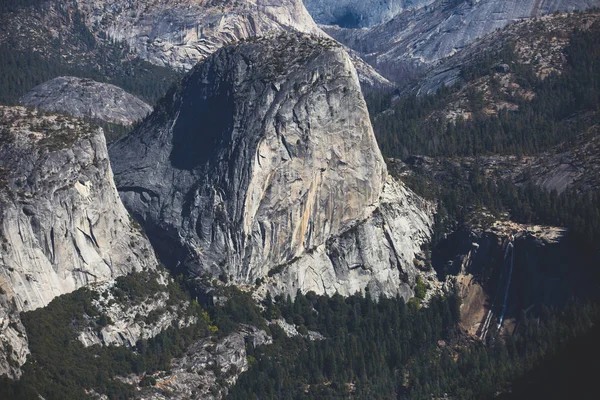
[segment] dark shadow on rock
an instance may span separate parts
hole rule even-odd
[[[362,20],[361,16],[350,10],[347,10],[343,15],[339,17],[334,21],[333,20],[333,25],[336,25],[342,28],[359,28],[361,25],[361,20]]]
[[[187,170],[191,170],[203,165],[217,154],[220,147],[227,146],[233,127],[234,109],[233,86],[229,83],[225,83],[211,72],[207,80],[210,84],[200,82],[192,84],[182,93],[180,113],[173,128],[173,147],[170,157],[170,161],[175,168]]]

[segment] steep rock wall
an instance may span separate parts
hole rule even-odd
[[[416,195],[389,175],[377,207],[366,220],[360,221],[343,233],[329,238],[326,243],[288,265],[278,267],[270,271],[267,283],[257,293],[260,297],[268,291],[279,294],[290,295],[293,299],[298,289],[304,293],[312,291],[318,294],[332,295],[336,293],[347,296],[368,290],[373,297],[401,295],[407,300],[414,296],[414,288],[418,275],[426,281],[435,281],[435,272],[418,269],[414,261],[421,252],[421,246],[430,241],[433,223],[433,206]]]
[[[34,7],[25,7],[18,12],[1,15],[0,44],[4,44],[15,50],[37,54],[60,63],[83,65],[89,66],[91,79],[105,75],[111,83],[114,77],[136,72],[122,67],[143,59],[156,65],[168,67],[178,71],[186,71],[222,47],[241,40],[293,31],[319,36],[328,37],[315,23],[300,0],[223,0],[217,1],[195,0],[77,0],[70,2],[47,0]],[[366,86],[391,87],[391,83],[355,54],[353,58],[362,81]]]
[[[291,272],[279,279],[280,291],[295,292],[296,288],[330,293],[340,279],[345,293],[349,294],[381,281],[386,294],[399,293],[401,279],[397,261],[370,233],[384,241],[382,194],[387,177],[386,168],[375,140],[354,67],[344,50],[329,40],[292,34],[247,43],[223,49],[195,68],[183,81],[182,88],[171,94],[147,121],[131,135],[116,143],[110,150],[117,184],[125,204],[144,225],[163,259],[172,265],[182,263],[199,275],[208,274],[238,284],[251,284],[278,271],[305,271],[304,258],[324,254],[326,243],[340,237],[336,252],[344,253],[354,248],[357,253],[340,256],[335,267],[321,256],[318,262],[325,283],[300,285],[300,277]],[[360,251],[351,242],[357,238],[342,239],[340,235],[359,225],[363,236],[372,241]],[[371,277],[357,280],[353,271],[361,257],[369,259],[363,262],[376,271],[366,273]],[[416,224],[424,239],[430,234],[431,207],[423,211],[422,222]],[[407,252],[417,252],[421,243],[414,241]],[[398,235],[408,234],[412,227],[408,224]],[[369,253],[374,245],[379,250],[374,254]]]
[[[101,130],[70,118],[44,114],[18,107],[1,107],[0,111],[2,126],[2,138],[0,142],[0,167],[4,181],[0,183],[0,235],[3,243],[0,255],[0,274],[20,311],[32,310],[46,305],[56,296],[70,292],[89,283],[103,281],[132,271],[155,267],[156,261],[148,241],[131,220],[120,200],[113,182],[105,141]]]
[[[300,0],[239,0],[234,3],[230,1],[156,0],[147,1],[137,0],[130,1],[118,0],[101,1],[95,0],[77,0],[78,6],[87,17],[86,24],[93,30],[103,31],[110,39],[127,42],[132,49],[143,58],[155,64],[188,70],[198,62],[223,46],[242,39],[290,30],[314,34],[322,34],[308,13]]]

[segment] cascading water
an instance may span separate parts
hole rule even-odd
[[[506,312],[508,296],[510,287],[514,263],[514,245],[510,241],[507,247],[507,253],[510,248],[511,253],[511,257],[509,273],[507,283],[505,290],[502,311],[499,319],[498,328],[499,330],[501,326]],[[505,255],[505,261],[506,259],[506,253]]]
[[[506,269],[509,249],[511,253],[511,258],[508,279],[505,291],[502,311],[498,326],[500,328],[506,309],[508,295],[512,274],[514,259],[514,250],[512,240],[512,236],[506,247],[504,258],[503,267],[499,277],[496,291],[491,305],[481,328],[480,339],[484,341],[493,317],[493,311],[495,307],[498,296],[498,293],[500,293],[504,276]]]

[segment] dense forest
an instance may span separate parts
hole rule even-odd
[[[517,185],[510,181],[502,179],[490,179],[486,177],[481,165],[476,162],[468,167],[462,167],[448,161],[441,161],[441,167],[446,172],[444,176],[436,178],[433,173],[422,167],[413,167],[412,174],[400,178],[421,196],[438,202],[438,212],[436,216],[436,227],[434,231],[433,246],[443,239],[446,233],[467,226],[477,215],[480,210],[490,213],[498,218],[508,212],[512,220],[521,223],[535,223],[569,228],[569,236],[572,240],[580,242],[582,247],[600,248],[600,193],[596,192],[579,193],[574,190],[567,190],[560,194],[554,191],[548,191],[531,183],[524,185]]]
[[[567,146],[589,128],[600,123],[600,50],[597,45],[600,40],[600,27],[596,24],[588,30],[575,30],[566,51],[568,65],[565,73],[552,75],[543,80],[537,78],[530,65],[517,63],[513,45],[509,43],[498,51],[486,53],[462,70],[463,82],[469,82],[492,73],[495,65],[501,62],[509,63],[521,87],[533,91],[536,95],[531,100],[518,97],[505,99],[519,105],[518,111],[500,111],[496,116],[484,113],[481,93],[467,93],[468,103],[473,116],[469,121],[459,118],[453,122],[438,115],[461,89],[460,84],[454,87],[442,87],[433,95],[395,99],[392,106],[392,93],[369,93],[367,99],[378,142],[386,157],[408,160],[414,154],[440,157],[442,167],[446,172],[443,179],[436,179],[433,173],[425,168],[416,167],[411,175],[401,177],[415,191],[426,198],[438,200],[439,208],[434,244],[448,231],[462,226],[472,218],[474,211],[484,210],[498,216],[507,212],[515,222],[555,225],[569,228],[571,237],[585,245],[600,249],[600,193],[579,193],[571,189],[561,194],[546,191],[532,184],[518,185],[505,180],[487,178],[477,160],[478,156],[501,154],[515,155],[536,154],[559,144]],[[467,168],[459,167],[454,162],[446,162],[443,158],[459,158],[475,155],[475,166]]]
[[[260,308],[249,294],[232,287],[218,289],[227,301],[221,305],[199,304],[191,300],[184,288],[190,284],[180,278],[168,286],[172,304],[190,300],[192,305],[185,313],[199,317],[196,324],[184,329],[169,328],[154,338],[140,340],[134,348],[93,346],[86,348],[77,340],[77,331],[86,326],[101,327],[110,322],[95,309],[92,300],[98,294],[85,289],[57,298],[46,308],[21,314],[28,333],[32,353],[23,369],[24,373],[19,382],[0,379],[0,398],[35,399],[40,395],[49,400],[87,398],[89,388],[115,399],[127,399],[135,396],[137,388],[114,378],[121,376],[150,374],[139,382],[140,387],[156,383],[151,375],[157,371],[169,371],[172,358],[182,356],[192,342],[209,337],[222,337],[238,329],[240,323],[252,324],[271,333],[275,344],[255,348],[247,341],[247,349],[250,368],[229,391],[228,399],[331,399],[335,398],[376,399],[430,399],[448,394],[457,399],[482,399],[507,389],[513,381],[528,371],[534,373],[543,361],[550,360],[569,342],[588,331],[600,316],[598,306],[572,303],[560,312],[542,307],[536,318],[524,314],[514,336],[502,338],[494,330],[483,343],[466,338],[458,326],[460,301],[455,294],[432,298],[427,307],[421,307],[419,298],[406,303],[400,298],[374,300],[366,293],[344,298],[338,294],[331,297],[298,293],[295,299],[267,296]],[[119,279],[112,291],[117,302],[139,302],[161,289],[152,274],[135,274]],[[274,321],[280,318],[296,325],[301,336],[288,337]],[[309,340],[308,330],[320,332],[325,339]]]
[[[537,79],[530,65],[519,64],[511,45],[464,68],[462,72],[465,82],[493,73],[493,66],[503,62],[511,65],[521,87],[536,94],[532,100],[516,96],[505,99],[518,105],[519,110],[515,112],[504,109],[496,115],[488,115],[483,112],[483,97],[476,91],[469,91],[467,98],[472,118],[466,120],[459,118],[454,123],[437,114],[459,90],[460,86],[439,89],[436,94],[424,96],[412,96],[399,99],[392,105],[390,93],[371,93],[367,98],[373,118],[374,127],[382,152],[389,157],[404,158],[412,154],[435,156],[472,156],[490,154],[534,154],[564,142],[572,141],[590,125],[599,122],[600,100],[600,50],[597,45],[600,40],[600,26],[595,25],[590,30],[576,30],[566,50],[568,65],[566,73],[553,75],[543,80]],[[388,109],[392,110],[384,113],[379,112]]]
[[[457,328],[459,300],[455,295],[433,299],[427,308],[419,308],[417,301],[406,304],[401,298],[374,301],[368,296],[355,296],[345,299],[337,295],[330,298],[309,294],[305,296],[298,294],[294,303],[280,298],[266,301],[266,313],[274,317],[281,315],[288,321],[324,333],[327,339],[312,341],[307,338],[288,338],[275,325],[270,327],[275,341],[274,345],[251,350],[252,366],[249,372],[243,374],[229,395],[228,399],[327,399],[342,398],[365,399],[422,399],[441,398],[446,394],[455,399],[479,399],[491,397],[498,391],[506,390],[512,380],[535,367],[561,349],[566,342],[584,334],[598,318],[599,309],[594,305],[572,304],[560,312],[542,308],[540,318],[524,317],[515,335],[502,339],[494,331],[485,344],[464,339]]]
[[[14,12],[19,10],[19,9],[28,7],[33,6],[39,6],[44,0],[2,0],[0,3],[0,13],[10,12]]]
[[[92,79],[101,82],[114,84],[152,104],[164,95],[170,86],[182,76],[178,73],[168,68],[156,66],[139,59],[121,62],[124,52],[128,51],[125,44],[114,44],[102,50],[103,54],[98,65],[78,64],[70,64],[57,59],[44,57],[38,53],[17,50],[12,46],[5,44],[0,44],[0,68],[3,72],[0,78],[0,103],[9,105],[18,104],[19,98],[32,88],[44,82],[59,76],[73,76]]]

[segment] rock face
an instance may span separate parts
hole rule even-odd
[[[136,0],[132,1],[114,0],[108,4],[94,0],[78,0],[79,8],[88,16],[86,22],[92,31],[103,32],[110,39],[126,42],[139,56],[152,63],[186,71],[222,47],[240,40],[294,31],[324,37],[328,37],[315,23],[300,0],[278,0],[198,1],[186,0],[152,1]],[[356,55],[353,60],[356,64],[362,82],[370,86],[391,86],[391,83]]]
[[[498,0],[460,1],[450,2],[439,0],[426,7],[404,11],[385,24],[362,30],[331,28],[326,32],[363,55],[367,61],[389,78],[401,80],[419,73],[426,67],[445,57],[453,55],[475,40],[518,20],[537,17],[557,11],[566,11],[583,10],[600,5],[599,0],[557,0],[551,1],[529,0]]]
[[[0,372],[0,376],[6,376],[12,379],[18,379],[21,375],[20,366],[26,362],[26,358],[29,353],[27,336],[14,301],[12,296],[8,293],[9,288],[6,281],[0,278]]]
[[[75,119],[53,115],[45,115],[19,107],[9,108],[3,106],[0,110],[1,129],[0,152],[0,171],[3,180],[0,184],[0,238],[2,245],[0,256],[0,279],[4,282],[3,289],[15,300],[18,311],[26,311],[45,306],[55,297],[72,291],[89,283],[103,281],[138,270],[154,268],[156,264],[153,252],[147,240],[131,220],[120,200],[112,179],[112,173],[102,131]]]
[[[73,77],[58,77],[35,87],[21,98],[21,104],[28,107],[35,107],[43,110],[80,118],[84,117],[127,126],[147,116],[153,110],[150,106],[138,98],[113,85],[96,82],[92,80]]]
[[[506,303],[503,328],[511,332],[522,311],[543,305],[561,308],[576,296],[593,299],[599,295],[593,284],[596,280],[594,267],[597,263],[597,257],[585,252],[565,238],[565,229],[545,226],[521,224],[510,221],[496,221],[486,229],[476,228],[456,232],[447,237],[433,253],[433,262],[436,269],[444,271],[446,287],[453,287],[462,298],[461,313],[461,326],[471,334],[482,337],[484,320],[489,311],[495,325]],[[512,274],[508,274],[512,263]]]
[[[462,79],[461,71],[472,65],[486,55],[497,53],[509,43],[513,46],[516,58],[518,64],[531,66],[538,79],[544,79],[552,73],[562,74],[567,67],[567,61],[566,48],[570,42],[573,33],[576,29],[587,30],[592,29],[600,20],[600,11],[588,11],[577,13],[560,13],[548,15],[533,19],[524,19],[485,36],[467,45],[454,55],[443,59],[423,75],[414,86],[407,89],[419,94],[433,93],[442,85],[451,86]],[[500,63],[494,67],[495,76],[500,79],[504,76],[514,88],[516,82],[510,80],[512,70],[515,66]]]
[[[410,191],[402,184],[389,176],[376,208],[366,220],[358,221],[349,229],[338,235],[332,236],[323,244],[304,256],[285,265],[272,270],[265,286],[265,290],[294,297],[298,289],[304,292],[313,291],[318,294],[332,295],[336,293],[347,296],[366,289],[373,297],[401,295],[407,300],[415,295],[413,290],[417,275],[428,281],[435,281],[434,271],[424,271],[417,268],[414,262],[420,252],[421,246],[429,241],[433,222],[433,207]]]
[[[237,284],[253,284],[256,280],[270,276],[269,285],[277,291],[295,293],[297,289],[331,293],[335,289],[351,294],[369,285],[389,294],[400,292],[399,261],[385,248],[386,223],[394,224],[402,218],[385,208],[387,193],[405,190],[395,201],[402,203],[407,190],[390,182],[385,192],[386,168],[375,140],[355,70],[347,54],[335,42],[292,34],[243,44],[223,49],[195,68],[183,81],[182,88],[169,95],[146,122],[130,135],[110,148],[116,181],[126,206],[143,224],[165,262],[173,264],[181,262],[199,275],[210,274]],[[396,252],[412,256],[430,232],[432,210],[425,208],[418,223],[402,225],[391,240],[399,244],[412,233],[415,240]],[[301,274],[315,267],[321,271],[308,281]],[[340,253],[329,260],[327,251]],[[364,240],[365,244],[361,249],[355,244]]]
[[[0,107],[0,371],[0,375],[17,378],[29,352],[26,334],[18,313],[45,306],[54,298],[90,283],[101,282],[134,271],[155,268],[157,263],[149,243],[130,218],[120,200],[112,179],[112,173],[102,130],[68,117],[44,114],[20,107]]]
[[[404,10],[420,8],[434,2],[436,0],[389,0],[387,1],[375,0],[304,0],[304,3],[309,12],[317,23],[327,25],[336,25],[346,28],[369,27],[383,23],[388,21]]]

